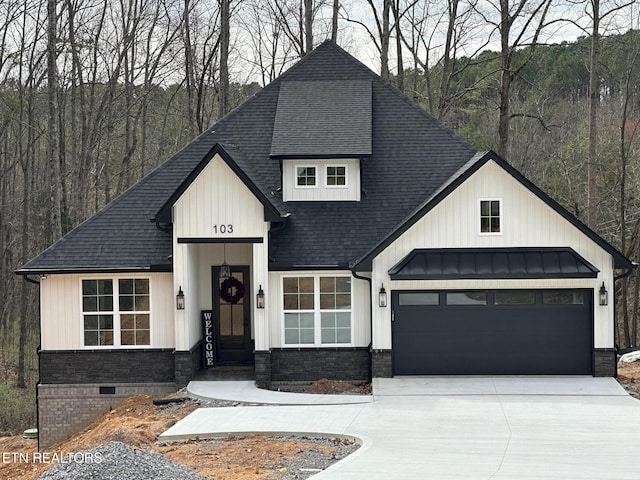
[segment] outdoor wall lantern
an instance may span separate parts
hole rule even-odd
[[[260,284],[256,297],[256,305],[258,309],[264,309],[265,305],[265,295],[261,285]]]
[[[219,274],[220,278],[225,279],[229,278],[231,277],[231,273],[230,266],[227,264],[226,259],[226,244],[223,244],[224,253],[223,254],[223,262],[220,268],[220,272]]]
[[[379,291],[379,307],[383,308],[387,307],[387,293],[385,289],[383,283]]]
[[[176,296],[176,306],[177,310],[184,310],[185,306],[185,300],[184,293],[180,285],[178,293]]]
[[[224,279],[226,279],[231,277],[230,266],[225,262],[221,265],[220,270],[220,277]]]
[[[599,302],[601,306],[607,306],[608,304],[608,293],[603,281],[602,285],[599,290]]]

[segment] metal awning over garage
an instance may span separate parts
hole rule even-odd
[[[596,278],[599,270],[568,246],[564,248],[507,248],[463,249],[415,249],[388,272],[392,280],[468,279],[529,279],[552,278]]]

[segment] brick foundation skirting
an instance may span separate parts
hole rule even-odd
[[[269,388],[271,383],[271,351],[254,351],[254,373],[256,386],[259,388]]]
[[[175,365],[174,375],[176,386],[179,388],[185,387],[194,377],[196,373],[202,368],[202,341],[198,341],[189,351],[174,351]]]
[[[615,348],[595,348],[593,356],[593,377],[615,377],[617,374],[617,356]]]
[[[175,383],[121,383],[72,385],[66,384],[38,384],[38,412],[39,446],[41,450],[49,447],[68,438],[88,425],[97,417],[120,404],[127,397],[140,394],[151,395],[161,395],[176,391]]]
[[[97,350],[44,350],[39,352],[40,380],[41,384],[84,384],[107,383],[174,383],[175,366],[174,353],[173,349],[135,349]]]
[[[393,376],[392,359],[392,350],[372,350],[372,377],[390,378]]]
[[[270,381],[275,382],[313,382],[321,379],[338,380],[354,382],[366,382],[371,380],[371,360],[368,346],[360,348],[329,348],[295,349],[272,349],[270,355]],[[256,357],[256,379],[258,375],[258,361]]]

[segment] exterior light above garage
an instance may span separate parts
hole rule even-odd
[[[180,285],[178,292],[176,296],[176,306],[177,310],[184,310],[185,306],[185,298],[184,293]]]
[[[265,307],[265,295],[261,285],[260,284],[256,297],[256,305],[258,309],[264,309]]]
[[[383,283],[379,291],[379,307],[383,308],[387,307],[387,293],[385,289]]]
[[[608,304],[608,293],[603,281],[602,285],[599,290],[599,304],[602,306],[607,306]]]

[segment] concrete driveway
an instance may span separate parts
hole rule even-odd
[[[374,402],[353,405],[267,406],[198,409],[159,437],[167,441],[195,437],[220,436],[228,433],[261,432],[319,433],[359,438],[363,445],[356,453],[314,477],[314,479],[435,479],[439,480],[508,479],[588,479],[637,480],[640,476],[640,403],[627,395],[614,379],[585,377],[400,377],[374,380]]]

